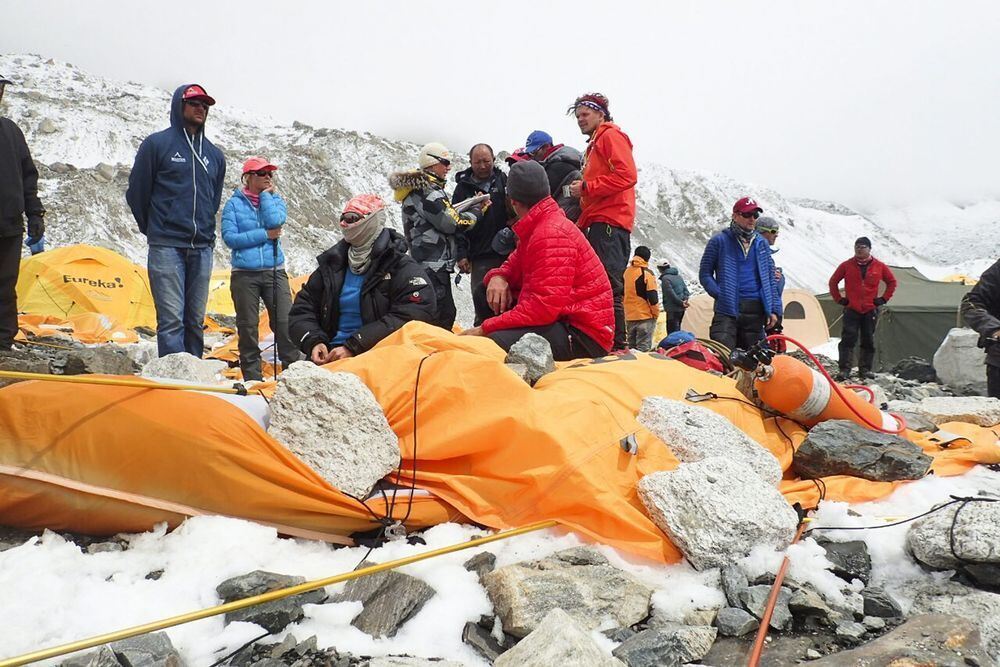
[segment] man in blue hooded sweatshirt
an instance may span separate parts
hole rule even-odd
[[[172,99],[169,128],[148,136],[139,147],[130,176],[126,199],[141,232],[148,238],[147,266],[151,291],[156,308],[158,352],[160,356],[178,352],[187,352],[200,358],[204,352],[203,327],[212,268],[212,255],[216,232],[216,215],[220,206],[226,168],[224,154],[205,138],[204,129],[209,109],[215,102],[199,84],[187,84],[176,88]]]

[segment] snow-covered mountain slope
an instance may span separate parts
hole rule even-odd
[[[894,263],[913,264],[938,276],[954,271],[979,271],[998,254],[997,235],[983,242],[982,227],[1000,228],[1000,201],[944,212],[940,208],[882,211],[870,218],[834,203],[789,199],[774,191],[718,175],[675,170],[656,164],[640,165],[638,192],[639,207],[633,243],[651,246],[655,261],[666,259],[678,266],[689,281],[696,282],[697,265],[707,238],[726,223],[732,202],[745,195],[755,196],[768,213],[783,222],[777,258],[791,284],[822,292],[835,264],[851,255],[854,238],[865,234],[873,239],[876,256]],[[29,55],[1,55],[0,71],[17,82],[3,99],[3,113],[22,126],[41,173],[41,193],[48,212],[49,246],[85,242],[109,247],[143,264],[147,244],[136,228],[123,198],[136,147],[145,136],[168,125],[170,92],[135,83],[116,82],[88,74],[68,64]],[[222,100],[210,114],[206,133],[228,156],[227,190],[237,187],[240,163],[250,155],[264,154],[281,167],[276,185],[289,203],[289,222],[284,238],[291,274],[309,272],[314,266],[314,257],[339,238],[336,224],[341,206],[351,194],[369,191],[393,199],[385,177],[391,170],[412,167],[419,147],[355,131],[278,124],[266,116],[267,99],[262,96],[260,109],[251,111],[228,108]],[[216,249],[216,266],[228,266],[228,252],[219,242]],[[464,168],[464,146],[454,146],[457,169]],[[390,204],[392,225],[400,226],[399,206]],[[944,219],[949,233],[940,233]]]

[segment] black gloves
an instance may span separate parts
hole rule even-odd
[[[883,297],[878,297],[873,300],[873,304],[877,307],[879,307],[885,305],[886,301]]]
[[[847,306],[849,303],[849,299],[845,298],[842,298],[838,301],[839,305],[843,306]]]
[[[44,223],[44,218],[40,216],[33,216],[28,218],[27,225],[27,233],[29,242],[36,243],[43,236],[45,228]]]

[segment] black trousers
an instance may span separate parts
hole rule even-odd
[[[764,327],[768,318],[761,301],[754,299],[741,299],[739,304],[740,312],[738,316],[732,316],[715,313],[710,326],[710,339],[723,344],[731,350],[738,347],[745,350],[764,338]]]
[[[21,234],[14,236],[0,237],[0,349],[9,349],[13,343],[14,338],[18,331],[16,292],[16,285],[18,277],[22,242],[23,238]]]
[[[498,255],[491,255],[470,260],[472,265],[471,274],[471,290],[475,313],[474,326],[480,326],[484,320],[496,315],[489,306],[486,297],[486,287],[483,283],[483,279],[489,271],[502,265],[505,258]]]
[[[426,268],[430,282],[435,292],[437,307],[437,319],[434,323],[451,332],[457,315],[457,311],[452,292],[451,273],[446,269],[433,270]]]
[[[588,240],[607,272],[612,289],[615,327],[613,350],[627,349],[625,316],[623,303],[624,293],[624,271],[626,270],[630,254],[630,234],[627,230],[602,222],[595,222],[585,229]]]
[[[291,300],[288,279],[285,270],[281,269],[276,272],[270,270],[252,271],[232,271],[230,285],[231,295],[235,306],[240,364],[244,380],[262,380],[261,355],[258,332],[260,303],[263,301],[268,314],[270,326],[276,341],[278,356],[283,369],[300,358],[299,351],[289,338],[288,323]],[[277,302],[275,307],[275,275],[276,279]],[[273,351],[267,360],[273,364]]]
[[[666,325],[666,330],[668,334],[672,333],[681,329],[682,321],[684,317],[685,311],[667,312]]]
[[[877,308],[863,314],[846,307],[843,312],[842,325],[842,336],[838,347],[839,355],[839,368],[845,372],[851,370],[853,350],[860,337],[860,350],[858,364],[859,372],[872,371],[875,349],[874,337],[877,323],[878,312]]]
[[[549,342],[552,349],[554,361],[567,361],[580,358],[595,358],[605,356],[608,352],[585,334],[573,327],[569,327],[559,321],[550,325],[545,326],[498,330],[487,336],[506,351],[524,335],[528,333],[534,333],[543,337]]]
[[[1000,399],[1000,366],[996,366],[987,364],[987,394],[991,397]]]

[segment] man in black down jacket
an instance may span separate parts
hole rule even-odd
[[[569,195],[568,187],[572,182],[581,178],[582,155],[579,150],[563,144],[553,145],[553,138],[545,131],[537,130],[529,135],[526,142],[525,151],[541,164],[545,170],[549,183],[551,195],[569,219],[576,222],[581,212],[580,199]]]
[[[344,239],[317,257],[318,266],[297,295],[289,314],[289,331],[291,339],[313,362],[322,363],[363,353],[409,321],[416,320],[433,324],[437,316],[435,294],[424,269],[408,255],[404,238],[393,229],[382,229],[372,244],[370,264],[364,272],[360,292],[360,326],[338,347],[325,352],[342,328],[340,298],[350,266],[349,251],[351,247]],[[325,358],[318,358],[314,352],[321,348]]]
[[[5,117],[0,117],[0,350],[9,349],[18,330],[16,296],[16,285],[18,276],[24,227],[24,219],[26,215],[29,239],[39,240],[44,232],[44,210],[37,194],[38,173],[32,159],[22,131],[13,121]],[[0,101],[6,85],[12,82],[0,75]]]
[[[495,158],[492,148],[485,143],[474,145],[469,154],[471,167],[455,175],[456,184],[452,199],[456,203],[480,194],[489,194],[491,202],[482,219],[469,229],[459,231],[457,238],[457,267],[461,273],[471,273],[472,294],[475,311],[475,326],[479,326],[484,320],[495,315],[488,305],[483,279],[488,271],[499,267],[506,257],[493,249],[492,242],[497,233],[508,225],[508,212],[506,204],[506,176],[495,164]]]
[[[966,324],[980,334],[979,345],[986,349],[987,381],[988,396],[1000,399],[1000,259],[982,274],[980,280],[964,298],[961,303],[961,312]]]

